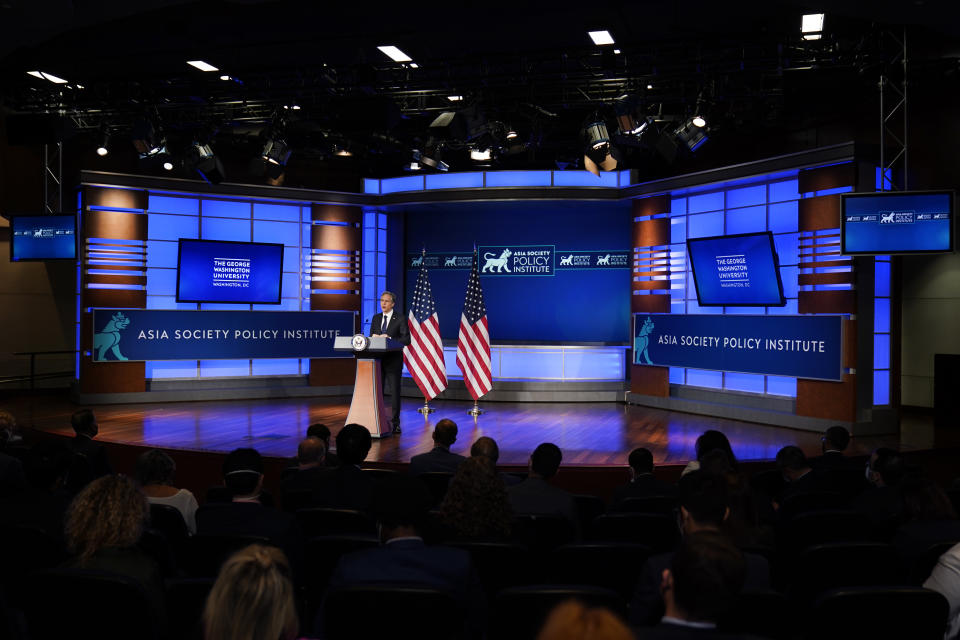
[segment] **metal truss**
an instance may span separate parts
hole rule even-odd
[[[46,214],[63,213],[63,143],[61,139],[55,143],[43,145],[43,192],[44,210]]]
[[[881,73],[879,82],[880,100],[880,159],[879,163],[881,171],[880,190],[907,190],[909,186],[908,161],[908,87],[907,76],[908,66],[906,28],[900,38],[888,31],[881,33],[881,51],[886,51],[890,46],[891,56]]]

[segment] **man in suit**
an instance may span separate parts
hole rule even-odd
[[[786,484],[779,498],[779,504],[783,504],[789,497],[806,493],[829,491],[829,486],[823,473],[812,468],[802,450],[798,447],[791,445],[782,448],[776,455],[776,464],[782,475]]]
[[[407,320],[395,309],[396,299],[395,294],[389,291],[384,291],[380,298],[381,313],[375,314],[371,322],[371,335],[375,337],[387,337],[400,342],[405,345],[409,345],[411,340]],[[400,414],[400,388],[403,359],[401,351],[389,354],[381,360],[381,380],[384,392],[391,394],[391,405],[392,415],[391,420],[393,433],[400,434],[399,418]]]
[[[409,468],[410,475],[418,475],[424,473],[437,471],[454,473],[466,457],[451,452],[450,448],[456,440],[458,431],[455,423],[449,419],[441,419],[435,426],[433,434],[434,447],[431,451],[411,457]]]
[[[93,440],[99,433],[98,423],[93,412],[88,409],[81,409],[71,415],[71,425],[76,434],[75,438],[71,442],[71,447],[74,454],[73,462],[68,481],[68,488],[71,493],[76,493],[92,480],[113,473],[103,445]]]
[[[331,438],[331,433],[328,427],[322,423],[316,423],[309,426],[307,432],[307,437],[312,437],[320,439],[323,443],[325,448],[325,454],[323,460],[323,466],[328,467],[335,467],[339,466],[340,462],[338,455],[331,450],[330,442]]]
[[[853,509],[866,515],[874,526],[892,529],[903,516],[903,498],[900,485],[906,471],[906,465],[902,454],[890,448],[877,448],[872,454],[866,468],[866,478],[870,486],[852,502]]]
[[[658,480],[654,475],[654,466],[652,453],[647,448],[637,448],[630,452],[628,458],[630,481],[627,485],[617,488],[614,493],[613,505],[616,505],[629,498],[638,498],[659,496],[676,497],[677,491],[675,486]]]
[[[562,451],[554,443],[541,443],[530,456],[528,478],[518,484],[508,487],[508,497],[511,507],[515,514],[560,515],[576,525],[577,519],[575,502],[571,494],[559,488],[551,486],[548,482],[558,471],[562,457]]]
[[[370,432],[363,426],[356,424],[347,424],[337,433],[336,442],[341,464],[320,477],[316,488],[315,499],[318,506],[359,510],[364,511],[370,508],[374,493],[374,483],[370,476],[362,471],[359,466],[367,456],[372,443]]]

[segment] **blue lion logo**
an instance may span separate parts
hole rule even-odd
[[[648,349],[650,337],[649,336],[655,326],[651,318],[648,315],[640,329],[639,333],[635,339],[635,362],[642,365],[641,355],[647,364],[654,364],[649,357]]]
[[[121,339],[120,332],[128,327],[130,319],[121,312],[117,312],[103,329],[94,335],[94,347],[97,351],[95,360],[100,361],[105,360],[105,352],[109,349],[117,361],[124,361],[129,360],[119,351],[119,343]]]

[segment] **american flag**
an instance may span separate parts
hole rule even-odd
[[[408,370],[427,401],[435,397],[447,387],[447,381],[438,318],[426,267],[421,264],[411,307],[408,316],[408,323],[411,336],[411,344],[403,348],[403,357]]]
[[[456,361],[463,374],[464,382],[475,401],[492,389],[491,374],[490,344],[487,315],[478,274],[477,253],[475,249],[465,297],[459,332]]]

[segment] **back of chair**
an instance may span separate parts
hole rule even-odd
[[[776,640],[789,640],[798,636],[798,630],[789,622],[796,619],[797,613],[794,604],[783,594],[773,591],[749,591],[740,594],[731,610],[727,611],[718,621],[718,629],[724,633],[754,636]]]
[[[605,505],[602,499],[596,496],[579,494],[573,496],[580,530],[585,532],[593,520],[601,515],[605,512]]]
[[[674,549],[680,538],[678,526],[674,518],[660,514],[621,513],[603,515],[595,519],[590,528],[589,539],[596,542],[604,541],[627,542],[646,545],[656,552],[665,552]]]
[[[418,638],[424,640],[447,640],[451,638],[462,638],[466,636],[464,613],[459,604],[450,594],[438,590],[415,586],[386,585],[382,586],[356,586],[329,591],[324,602],[322,618],[322,637],[331,640],[355,640],[360,632],[363,637],[378,638]]]
[[[24,587],[25,595],[24,609],[30,640],[62,640],[66,638],[94,638],[101,640],[157,639],[162,636],[162,622],[154,610],[143,587],[132,578],[107,572],[77,569],[52,569],[39,572],[26,579]]]
[[[843,509],[847,507],[849,502],[847,497],[837,492],[818,491],[795,494],[784,499],[780,507],[782,517],[789,517],[813,511],[820,511],[830,509]]]
[[[857,512],[846,510],[821,510],[799,514],[788,521],[782,532],[781,546],[786,550],[798,551],[813,545],[837,542],[872,540],[875,534],[867,517]]]
[[[426,485],[432,497],[434,506],[438,506],[443,500],[446,494],[449,484],[452,479],[454,474],[452,472],[434,471],[420,474],[415,476]]]
[[[945,597],[939,593],[918,587],[874,587],[834,590],[823,594],[814,605],[809,637],[827,640],[857,638],[908,638],[912,640],[942,640],[948,623],[949,605]]]
[[[809,601],[819,593],[836,588],[903,584],[903,574],[896,551],[891,545],[873,542],[846,542],[811,546],[802,552],[796,565],[790,592],[801,601]]]
[[[306,619],[312,619],[319,607],[322,596],[326,589],[330,579],[342,556],[353,552],[377,547],[380,543],[379,538],[372,535],[332,535],[315,537],[307,541],[305,552],[306,564],[303,571],[306,603]]]
[[[182,548],[182,552],[179,560],[180,566],[190,577],[216,577],[222,565],[233,553],[253,544],[270,545],[269,539],[257,536],[226,534],[198,534],[187,539]]]
[[[648,547],[640,544],[617,542],[587,542],[575,544],[563,545],[554,551],[547,565],[550,570],[551,581],[560,584],[585,584],[613,590],[626,600],[631,597],[642,568],[652,550]]]
[[[626,610],[625,601],[618,594],[611,590],[583,585],[530,585],[505,589],[498,594],[495,601],[489,637],[501,640],[529,640],[536,637],[547,616],[556,605],[570,599],[576,599],[587,605],[605,607],[624,618]]]
[[[321,507],[313,507],[313,508],[301,509],[295,513],[306,537],[355,534],[364,535],[376,535],[377,531],[375,521],[361,511],[350,509],[344,509]]]
[[[68,556],[62,542],[36,527],[0,525],[0,548],[6,550],[0,571],[0,585],[5,588],[11,603],[16,604],[23,598],[21,586],[23,579],[33,571],[55,567],[62,563]]]
[[[576,533],[574,524],[562,516],[552,515],[536,515],[526,514],[514,516],[513,525],[513,537],[516,542],[527,547],[535,552],[549,551],[560,545],[569,543],[574,540]]]
[[[954,546],[956,546],[960,541],[949,541],[936,543],[927,548],[913,563],[908,569],[910,583],[918,586],[923,584],[930,576],[935,568],[940,557]]]
[[[206,601],[215,581],[213,577],[205,578],[178,578],[166,580],[166,599],[169,637],[181,640],[203,640],[204,634],[202,622],[202,616]]]
[[[176,508],[170,505],[150,503],[150,526],[164,535],[170,544],[176,546],[189,535],[188,529],[181,512]]]
[[[661,495],[655,496],[631,497],[617,503],[612,511],[619,512],[649,513],[653,513],[672,516],[678,505],[677,497]]]
[[[541,579],[537,577],[537,565],[526,547],[512,542],[496,541],[453,541],[446,544],[468,551],[471,555],[473,565],[490,600],[502,589],[537,582]]]

